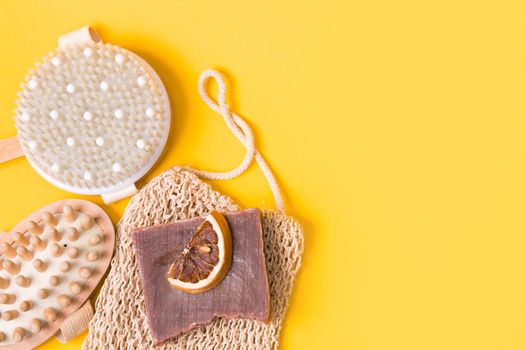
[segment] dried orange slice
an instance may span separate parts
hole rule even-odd
[[[232,255],[232,242],[229,227],[225,219],[219,212],[213,211],[207,216],[205,220],[196,230],[190,241],[186,247],[171,266],[166,276],[172,287],[193,294],[201,293],[211,289],[218,285],[227,274],[231,265]]]

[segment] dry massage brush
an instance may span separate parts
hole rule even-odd
[[[58,48],[47,56],[30,71],[18,95],[15,120],[18,136],[0,140],[0,163],[24,155],[36,171],[49,182],[60,188],[77,194],[102,195],[104,201],[108,204],[129,196],[136,192],[135,182],[148,172],[159,157],[166,143],[170,126],[170,106],[166,91],[159,77],[147,63],[135,54],[122,48],[102,42],[98,34],[91,28],[85,27],[60,37]]]
[[[101,208],[90,202],[81,200],[66,200],[51,204],[33,213],[16,226],[9,232],[0,235],[0,350],[20,350],[34,348],[54,335],[60,340],[64,342],[76,336],[85,329],[93,314],[92,308],[88,299],[109,266],[115,240],[114,228],[109,218]]]

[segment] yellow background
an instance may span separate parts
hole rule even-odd
[[[232,79],[233,107],[254,126],[260,148],[272,164],[287,196],[289,212],[303,222],[306,238],[304,260],[282,336],[282,349],[418,350],[423,349],[525,349],[525,3],[517,0],[480,0],[228,1],[49,1],[0,1],[0,138],[15,134],[12,112],[19,84],[35,61],[56,47],[57,36],[86,24],[94,24],[105,40],[136,52],[152,64],[166,84],[173,103],[173,133],[166,155],[141,184],[173,165],[190,163],[210,169],[229,169],[239,162],[244,152],[217,116],[204,107],[197,94],[198,74],[207,67],[219,68]],[[50,202],[76,196],[54,188],[38,176],[24,159],[0,165],[0,227],[9,228],[34,210]],[[213,184],[245,206],[272,207],[272,197],[260,172],[254,168],[237,180]],[[65,346],[52,339],[43,349],[79,349],[81,337]],[[104,206],[116,223],[127,202]]]

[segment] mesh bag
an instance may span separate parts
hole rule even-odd
[[[186,168],[174,168],[164,172],[154,179],[132,198],[118,226],[115,252],[109,274],[103,285],[95,306],[96,311],[89,327],[89,333],[83,345],[83,349],[207,349],[278,349],[279,335],[292,290],[295,278],[300,266],[303,249],[303,234],[301,226],[292,218],[284,213],[281,195],[272,173],[264,160],[253,144],[253,137],[247,125],[236,114],[229,112],[224,99],[225,84],[218,72],[206,70],[201,77],[200,90],[204,100],[210,107],[223,115],[227,124],[247,149],[246,157],[241,165],[230,172],[212,173]],[[246,319],[228,319],[218,318],[206,326],[194,329],[155,347],[147,325],[141,281],[130,234],[134,229],[207,215],[211,210],[226,211],[237,211],[241,209],[230,198],[215,191],[198,177],[221,179],[233,178],[245,171],[254,158],[263,171],[272,189],[279,210],[263,210],[262,217],[265,255],[271,296],[271,316],[268,324]],[[205,93],[204,83],[209,76],[215,79],[219,85],[219,103],[215,104]]]

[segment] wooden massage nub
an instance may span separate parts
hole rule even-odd
[[[137,191],[135,184],[154,164],[161,154],[169,135],[171,113],[169,100],[164,86],[155,71],[141,58],[128,50],[103,42],[97,33],[88,26],[60,37],[58,48],[47,55],[27,75],[18,94],[15,122],[18,133],[16,137],[0,140],[0,163],[24,155],[36,171],[49,182],[64,190],[78,194],[101,195],[107,204],[132,195]]]
[[[79,200],[67,200],[54,203],[33,213],[7,233],[0,235],[0,349],[28,349],[37,346],[56,333],[63,322],[84,304],[108,268],[115,241],[113,226],[108,216],[97,206],[90,202]]]

